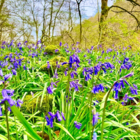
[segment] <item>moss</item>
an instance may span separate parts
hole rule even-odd
[[[41,106],[40,108],[41,97],[37,98],[37,97],[32,100],[31,99],[33,98],[32,95],[26,95],[23,101],[23,104],[21,106],[21,111],[24,113],[30,113],[40,110],[40,111],[45,113],[45,114],[50,110],[52,109],[52,104],[53,96],[49,96],[49,102],[48,99],[46,96],[44,96],[43,101]]]
[[[60,68],[57,70],[61,71],[69,66],[66,64],[62,66],[61,64],[64,62],[67,62],[67,59],[65,57],[59,56],[55,56],[55,57],[49,60],[49,63],[53,69],[54,70],[55,70],[57,65],[56,64],[57,61],[59,66],[60,64]],[[47,71],[48,70],[47,67],[47,63],[43,65],[42,65],[40,69],[42,71]]]
[[[57,46],[53,45],[49,45],[45,48],[44,52],[45,52],[50,55],[53,55],[55,52],[55,54],[59,54],[60,52],[60,50]],[[56,53],[55,50],[58,50]]]

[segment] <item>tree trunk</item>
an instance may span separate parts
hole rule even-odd
[[[54,20],[54,23],[52,31],[52,43],[54,40],[54,36],[53,38],[54,34],[54,31],[56,23],[56,20],[60,11],[62,6],[63,6],[64,2],[64,0],[63,0],[57,12],[56,13]]]
[[[5,0],[1,0],[0,5],[0,17],[2,14],[2,10]],[[2,29],[3,29],[1,24],[0,31],[0,45],[2,42]]]
[[[105,22],[107,18],[108,14],[108,8],[107,3],[108,5],[108,0],[102,0],[101,10],[101,14],[99,26],[99,33],[100,43],[103,45],[105,41],[106,32],[107,26]]]
[[[46,18],[45,14],[46,8],[45,6],[46,2],[44,1],[45,2],[43,10],[43,26],[41,38],[41,42],[44,43],[44,39],[46,26],[45,24],[46,20],[45,16]]]
[[[81,44],[82,36],[82,20],[80,8],[80,2],[78,5],[78,10],[80,21],[80,42]]]
[[[49,44],[50,42],[50,38],[51,30],[52,20],[53,10],[53,6],[54,0],[52,0],[51,5],[51,10],[50,17],[49,30]]]
[[[36,45],[38,41],[38,32],[39,28],[38,30],[38,25],[36,23]]]

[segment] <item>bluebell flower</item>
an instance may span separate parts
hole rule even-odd
[[[137,88],[134,87],[130,87],[131,94],[136,95],[138,95]]]
[[[98,65],[94,66],[94,73],[96,76],[101,69],[101,64],[96,64]]]
[[[13,64],[15,69],[19,68],[18,67],[18,63],[17,62],[13,62],[15,63]]]
[[[47,52],[44,52],[44,55],[47,55]]]
[[[21,107],[21,105],[23,102],[23,100],[22,102],[19,98],[17,101],[17,107]]]
[[[53,118],[48,119],[50,118],[46,116],[45,115],[46,122],[47,120],[47,125],[50,125],[51,129],[53,126]]]
[[[125,58],[123,62],[123,64],[127,63],[129,60],[129,58]]]
[[[91,46],[91,50],[95,49],[94,48],[94,46]]]
[[[58,112],[57,110],[56,115],[58,121],[62,121],[62,119],[59,113],[59,110]]]
[[[98,101],[97,99],[94,103],[94,106],[100,102]]]
[[[66,120],[63,112],[61,112],[62,117],[64,121]]]
[[[47,86],[47,90],[48,94],[52,94],[53,93],[53,89],[54,87],[52,86],[57,86],[56,83],[60,82],[58,81],[54,82],[51,82],[51,84],[48,88]]]
[[[37,44],[40,44],[41,43],[41,39],[37,41]]]
[[[6,59],[8,58],[8,55],[7,55],[3,58]]]
[[[115,83],[113,89],[115,92],[115,94],[114,98],[117,99],[118,99],[118,92],[121,91],[121,87],[124,88],[125,88],[124,84],[124,80],[126,84],[127,83],[128,84],[126,80],[124,79],[120,79],[120,81]]]
[[[27,70],[27,68],[24,64],[23,69],[26,70]]]
[[[60,42],[59,44],[60,48],[62,46],[62,42]]]
[[[24,44],[25,46],[28,41],[25,41]],[[21,44],[21,43],[20,42],[20,44]]]
[[[3,77],[3,73],[1,68],[0,71],[0,76]]]
[[[106,62],[102,64],[103,67],[104,65],[106,69],[110,69],[108,68],[113,69],[115,68],[114,65],[108,62]]]
[[[67,70],[64,71],[65,76],[67,76]]]
[[[2,95],[3,99],[1,100],[0,104],[2,104],[6,101],[8,101],[8,102],[10,105],[11,106],[15,105],[15,101],[11,98],[13,96],[13,92],[15,91],[11,90],[3,89],[2,91]]]
[[[72,79],[74,78],[74,74],[76,77],[78,74],[74,71],[73,70],[70,74]]]
[[[21,66],[22,64],[22,59],[18,59],[18,65]]]
[[[108,53],[113,51],[110,47],[109,50],[108,48],[106,52]]]
[[[95,94],[98,93],[100,92],[98,91],[104,92],[104,88],[102,84],[97,85],[93,86],[93,88],[91,92]]]
[[[4,115],[2,113],[2,108],[0,104],[0,116]]]
[[[79,80],[74,80],[76,81],[71,81],[70,84],[70,91],[71,89],[71,88],[75,88],[75,91],[79,91],[79,87],[83,87],[81,86],[83,85],[79,84],[78,83]]]
[[[54,82],[51,82],[51,86],[53,89],[53,86],[57,87],[56,83],[60,82],[58,81]]]
[[[85,81],[89,81],[87,80],[91,79],[91,77],[89,73],[87,73],[87,75],[85,77]]]
[[[123,98],[123,99],[126,103],[128,100],[128,99],[133,100],[134,98],[127,95],[129,94],[126,93]]]
[[[94,127],[97,123],[99,118],[99,114],[97,113],[95,114],[93,114],[92,123],[92,124]]]
[[[72,67],[72,63],[73,65],[74,61],[72,56],[70,56],[69,61],[69,65],[71,69]]]
[[[93,134],[92,140],[97,140],[97,135],[95,131]]]
[[[51,113],[53,112],[49,112],[47,113],[51,116],[50,117],[54,119],[56,116],[56,114]]]
[[[118,99],[118,90],[115,90],[115,94],[114,99]]]
[[[18,74],[17,73],[15,69],[12,69],[13,76],[14,75]]]
[[[123,98],[123,99],[126,103],[128,99],[128,95],[127,92]]]
[[[20,45],[19,50],[22,51],[22,47]]]
[[[80,129],[82,125],[83,124],[76,122],[78,121],[74,121],[74,124],[77,129]]]
[[[132,72],[124,76],[124,78],[128,78],[133,76],[134,74],[134,72]]]
[[[6,81],[13,76],[12,75],[12,74],[8,74],[4,76],[4,80]]]
[[[67,63],[67,62],[63,62],[62,65],[68,64]]]
[[[33,58],[37,56],[39,56],[35,53],[32,53],[32,58]]]
[[[50,86],[46,88],[48,89],[47,90],[48,94],[52,94],[53,92],[51,86]]]
[[[4,61],[1,65],[2,68],[8,65],[8,61]]]
[[[79,67],[80,60],[78,56],[74,54],[71,56],[70,55],[69,62],[69,67],[72,68],[72,64],[75,63],[76,63],[77,67]]]
[[[123,63],[120,68],[120,73],[122,69],[126,69],[129,70],[132,66],[131,62],[129,62],[129,58],[125,58],[123,62]]]
[[[58,64],[58,60],[56,63],[56,67],[59,68],[60,68],[60,65]]]
[[[8,67],[8,69],[14,68],[12,67],[14,66],[10,64]]]
[[[56,49],[55,52],[56,53],[60,50]]]
[[[47,69],[50,69],[50,65],[48,60],[47,63]]]
[[[48,112],[49,116],[50,114],[50,120],[48,116],[45,116],[47,123],[48,126],[49,124],[52,129],[53,125],[53,122],[56,117],[58,121],[62,121],[62,118],[64,119],[65,120],[64,114],[62,113],[61,112],[62,117],[61,119],[60,113],[59,115],[59,111],[57,111],[56,114],[51,113],[53,112]]]
[[[57,69],[56,69],[54,74],[53,77],[54,78],[56,78],[57,80],[58,76]]]

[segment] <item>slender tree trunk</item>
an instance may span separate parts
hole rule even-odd
[[[82,21],[80,8],[80,4],[78,4],[78,9],[80,21],[80,44],[82,40]]]
[[[54,20],[54,23],[52,31],[52,43],[54,40],[54,36],[53,38],[54,34],[54,30],[56,25],[56,20],[60,11],[62,6],[63,6],[64,2],[64,0],[63,0],[57,12],[56,13]]]
[[[0,5],[0,15],[5,1],[6,0],[1,0]]]
[[[80,7],[80,3],[81,5],[82,0],[80,0],[78,3],[78,0],[76,0],[78,6],[78,10],[80,21],[80,44],[82,40],[82,17]]]
[[[39,31],[38,27],[37,22],[36,25],[36,44],[38,41],[38,29]]]
[[[108,0],[102,0],[101,11],[101,15],[99,25],[99,33],[100,43],[103,45],[105,41],[104,38],[105,40],[107,26],[105,22],[107,18],[108,14],[108,8],[107,3],[108,5]]]
[[[69,26],[69,30],[70,32],[71,24],[71,5],[70,4],[71,0],[69,3],[69,20],[68,18],[69,23],[68,21],[69,25],[67,26]]]
[[[45,13],[46,9],[45,4],[47,3],[44,4],[43,15],[43,27],[42,31],[41,42],[44,43],[44,39],[46,26],[45,24],[46,20],[45,16],[46,18]]]
[[[5,0],[1,0],[0,5],[0,16],[2,16],[2,10]],[[0,45],[2,42],[2,29],[3,29],[1,24],[0,31]]]
[[[50,36],[51,32],[52,20],[53,10],[53,6],[54,0],[52,0],[51,5],[51,11],[50,16],[49,29],[49,43],[50,41]]]

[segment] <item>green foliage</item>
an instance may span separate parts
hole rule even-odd
[[[24,126],[25,127],[27,131],[32,137],[33,138],[37,140],[41,140],[41,137],[35,132],[34,131],[28,122],[24,117],[17,107],[16,106],[12,106],[11,109],[14,114]]]

